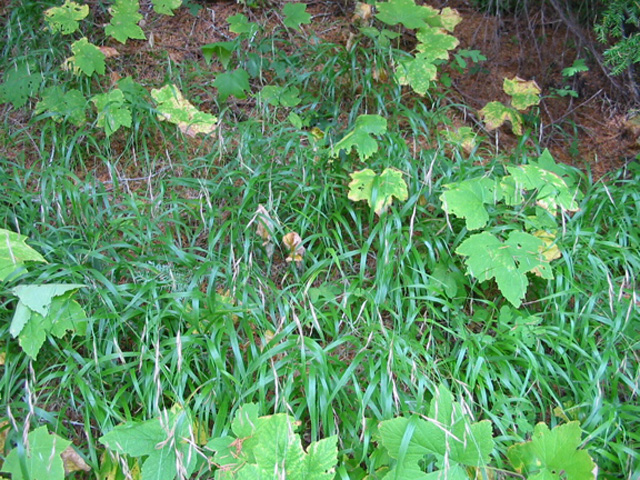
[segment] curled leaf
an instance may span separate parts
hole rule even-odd
[[[291,262],[294,261],[299,264],[302,260],[303,256],[305,252],[305,248],[302,245],[302,240],[300,236],[297,232],[291,232],[283,236],[282,243],[286,250],[288,251],[288,255],[286,259],[287,262]]]

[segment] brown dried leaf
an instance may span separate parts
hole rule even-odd
[[[109,58],[116,57],[120,55],[119,51],[112,47],[102,46],[97,48],[105,55],[105,58]]]
[[[62,452],[61,457],[63,461],[65,474],[77,471],[84,471],[89,472],[91,469],[84,460],[75,450],[71,445]]]

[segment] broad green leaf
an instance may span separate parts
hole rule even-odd
[[[95,105],[98,111],[98,116],[97,125],[105,130],[105,133],[108,137],[116,131],[122,126],[129,128],[131,127],[132,119],[131,111],[125,99],[123,92],[119,89],[114,89],[109,92],[92,97],[92,101]]]
[[[571,77],[581,72],[585,72],[589,70],[588,66],[586,64],[584,59],[576,59],[573,63],[571,67],[564,68],[561,73],[565,77]]]
[[[461,405],[453,401],[453,396],[444,386],[440,386],[431,402],[428,418],[424,419],[418,416],[397,418],[379,423],[379,433],[382,444],[396,463],[384,478],[389,479],[412,478],[428,480],[438,478],[469,478],[460,476],[464,471],[463,466],[482,467],[489,463],[491,451],[494,447],[491,423],[487,420],[474,423],[464,413]],[[419,462],[427,455],[433,455],[444,470],[427,475],[420,470]],[[446,475],[442,477],[437,473]]]
[[[246,16],[242,14],[235,14],[235,15],[228,17],[227,21],[229,25],[229,30],[234,33],[241,35],[244,34],[248,34],[248,36],[251,36],[259,30],[260,28],[258,24],[253,22],[249,22]]]
[[[11,102],[15,108],[19,108],[25,105],[29,97],[33,96],[38,90],[42,82],[42,75],[29,62],[21,61],[16,63],[13,67],[7,69],[4,73],[4,80],[0,87],[0,102]]]
[[[18,336],[18,341],[25,354],[35,360],[40,350],[46,339],[47,333],[52,329],[52,323],[50,317],[40,315],[40,314],[30,310],[22,304],[23,309],[27,309],[29,314],[28,320],[21,330]],[[11,326],[13,327],[13,321]]]
[[[581,431],[579,422],[575,421],[558,426],[551,430],[543,422],[536,425],[531,441],[514,445],[507,450],[507,457],[517,472],[527,476],[527,480],[595,480],[596,465],[586,451],[579,449],[581,442]]]
[[[481,281],[495,278],[499,289],[508,301],[518,308],[524,298],[528,285],[527,272],[537,271],[541,272],[544,278],[552,278],[553,276],[547,260],[542,253],[546,244],[539,238],[523,231],[512,231],[504,243],[488,232],[484,232],[470,236],[456,249],[456,253],[468,257],[465,261],[469,274]]]
[[[338,453],[337,444],[338,436],[332,436],[310,444],[307,450],[307,455],[304,460],[301,478],[308,480],[332,480],[334,476],[332,469],[335,467]]]
[[[201,46],[201,48],[206,62],[210,63],[214,54],[216,56],[226,71],[233,52],[237,46],[236,42],[215,42]]]
[[[293,29],[300,30],[300,24],[311,24],[311,16],[306,10],[307,5],[303,3],[286,3],[282,11],[285,17],[282,23],[287,27]]]
[[[524,110],[533,105],[538,105],[540,101],[540,89],[535,81],[526,81],[516,76],[512,79],[504,78],[503,88],[505,92],[512,97],[511,103],[513,107],[519,110]]]
[[[177,125],[182,132],[189,136],[194,136],[200,133],[210,134],[215,130],[217,123],[217,117],[200,111],[185,99],[179,89],[174,85],[167,85],[160,89],[152,89],[151,94],[152,98],[156,101],[159,114],[159,119],[168,121]]]
[[[86,121],[86,117],[85,113],[87,104],[87,100],[80,91],[74,89],[64,92],[62,88],[58,86],[52,86],[43,91],[41,100],[36,104],[35,114],[48,113],[57,123],[67,119],[76,126],[82,126]]]
[[[521,114],[513,108],[508,107],[497,101],[487,103],[483,109],[478,112],[484,120],[487,130],[491,131],[503,125],[506,120],[510,121],[512,126],[512,130],[515,135],[523,135],[523,119]]]
[[[401,24],[409,29],[417,29],[425,26],[427,19],[438,16],[438,12],[434,8],[427,6],[419,6],[415,4],[414,0],[391,0],[387,2],[377,2],[376,7],[377,11],[376,18],[390,26]]]
[[[118,41],[124,44],[129,39],[137,39],[142,40],[146,38],[144,33],[138,23],[143,17],[139,12],[139,4],[138,0],[116,0],[110,10],[112,17],[109,24],[105,28],[105,34],[114,38]]]
[[[440,196],[444,209],[447,213],[455,215],[466,220],[467,229],[472,230],[483,228],[489,220],[489,214],[484,204],[495,204],[501,197],[501,193],[494,180],[487,178],[477,178],[446,185],[447,190]]]
[[[79,21],[85,18],[89,12],[89,5],[80,5],[75,2],[67,0],[62,6],[50,8],[44,12],[46,21],[50,29],[54,32],[59,32],[65,35],[75,32],[79,27]]]
[[[236,413],[231,423],[231,429],[238,439],[239,438],[252,437],[258,424],[259,405],[253,403],[249,403],[242,406]]]
[[[449,34],[441,28],[433,27],[425,27],[417,31],[417,38],[420,43],[416,46],[417,50],[429,55],[428,59],[431,61],[438,59],[446,60],[450,57],[448,51],[456,48],[459,44],[459,40],[455,37]]]
[[[296,87],[283,87],[271,85],[267,85],[259,92],[259,101],[275,106],[292,107],[298,105],[301,101],[299,96],[300,90]]]
[[[28,447],[22,460],[17,448],[12,449],[7,456],[2,467],[3,472],[11,474],[12,480],[63,480],[65,475],[64,466],[61,455],[64,450],[71,445],[71,442],[48,432],[47,427],[41,426],[27,435]],[[28,477],[23,476],[26,472]],[[22,470],[24,465],[26,471]]]
[[[4,281],[10,275],[14,272],[24,267],[24,262],[30,261],[47,263],[44,257],[35,250],[26,244],[27,237],[11,231],[0,228],[0,281]]]
[[[415,92],[421,95],[425,95],[428,91],[433,81],[437,78],[437,68],[433,61],[431,53],[426,53],[422,52],[417,54],[415,58],[401,60],[396,67],[395,76],[397,82],[401,85],[410,85]]]
[[[82,284],[56,284],[42,285],[38,284],[34,285],[22,284],[12,289],[11,292],[19,298],[20,302],[33,311],[38,313],[44,317],[48,316],[51,303],[55,297],[59,296],[71,291],[84,287]]]
[[[246,70],[242,69],[236,69],[236,70],[219,74],[213,83],[213,84],[218,90],[219,99],[224,102],[228,97],[232,95],[239,99],[245,99],[250,88],[249,81],[249,76]]]
[[[360,115],[356,120],[353,130],[345,135],[342,139],[333,146],[332,154],[335,158],[341,150],[345,150],[348,154],[354,146],[362,162],[372,156],[378,149],[377,141],[372,136],[384,134],[387,130],[387,119],[378,115]]]
[[[400,171],[390,168],[386,168],[379,176],[369,169],[354,172],[350,174],[352,180],[349,184],[349,191],[348,198],[354,201],[366,200],[370,207],[374,210],[376,214],[381,215],[393,201],[394,196],[400,201],[406,201],[408,197],[408,189]]]
[[[152,0],[155,12],[161,14],[171,16],[175,15],[173,11],[181,6],[183,0]]]
[[[304,460],[305,453],[302,447],[299,435],[294,433],[297,429],[298,423],[291,416],[284,414],[277,414],[261,418],[256,431],[256,442],[252,444],[255,460],[259,468],[265,472],[286,472],[285,478],[302,478],[301,474]]]
[[[81,336],[86,334],[87,324],[86,314],[81,306],[76,300],[72,299],[73,292],[70,292],[56,297],[52,300],[49,312],[49,317],[52,323],[50,333],[58,338],[62,338],[69,330]]]
[[[88,42],[87,38],[82,38],[72,44],[71,48],[74,55],[68,59],[68,62],[76,69],[84,73],[85,75],[90,76],[95,72],[99,73],[102,76],[105,72],[105,56],[98,47]]]

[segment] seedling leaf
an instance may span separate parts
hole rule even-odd
[[[579,422],[575,421],[555,427],[551,430],[543,423],[536,424],[531,441],[513,445],[507,450],[507,457],[517,472],[526,475],[529,480],[590,480],[595,478],[596,465],[586,451],[578,449],[581,443],[581,431]]]
[[[387,119],[378,115],[360,115],[356,120],[353,130],[345,135],[340,141],[335,144],[332,150],[332,154],[335,158],[341,150],[345,150],[348,154],[354,146],[360,158],[363,161],[369,158],[379,149],[376,141],[372,135],[379,135],[384,134],[387,130]]]
[[[75,2],[67,0],[62,6],[50,8],[44,12],[46,21],[50,29],[54,32],[59,32],[65,35],[75,32],[79,27],[79,21],[85,18],[89,12],[89,5],[80,5]]]
[[[212,132],[216,129],[217,117],[200,111],[185,99],[179,89],[175,85],[169,84],[160,89],[152,89],[151,94],[152,98],[156,101],[159,114],[157,118],[176,124],[181,131],[187,135],[193,137],[199,133],[203,133],[207,134]]]
[[[24,263],[28,261],[42,262],[47,263],[43,256],[26,243],[27,237],[11,231],[0,228],[0,281],[3,281],[16,271],[24,267]]]
[[[139,4],[138,0],[116,0],[110,10],[112,17],[109,24],[105,28],[105,33],[123,44],[129,39],[145,39],[145,35],[138,23],[143,17],[139,12]]]
[[[512,231],[504,243],[488,232],[484,232],[470,236],[456,249],[456,253],[468,257],[465,261],[468,273],[482,282],[494,277],[500,290],[507,300],[517,308],[520,307],[528,286],[527,272],[537,271],[542,273],[544,278],[553,278],[551,270],[548,266],[549,262],[542,253],[545,247],[544,242],[539,238],[523,231]]]
[[[155,12],[170,16],[174,15],[173,9],[174,10],[180,7],[182,3],[182,0],[153,0],[153,4]]]
[[[210,63],[213,55],[217,55],[216,56],[224,68],[226,70],[230,61],[232,53],[236,47],[236,42],[216,42],[204,45],[201,48],[206,62]]]
[[[372,170],[368,169],[351,173],[352,180],[349,184],[349,190],[348,198],[354,201],[366,200],[370,207],[374,210],[376,214],[381,215],[393,201],[394,196],[400,201],[406,201],[408,197],[408,189],[400,171],[390,168],[386,168],[379,177]]]
[[[39,480],[43,479],[58,480],[63,480],[65,475],[63,461],[61,457],[62,452],[70,446],[71,442],[60,437],[55,434],[50,434],[46,426],[41,426],[27,435],[28,447],[22,459],[17,447],[13,449],[7,456],[2,467],[2,471],[11,474],[12,480]],[[24,473],[28,475],[25,479]]]
[[[92,100],[98,111],[98,116],[97,125],[105,129],[105,134],[109,136],[119,129],[122,125],[130,129],[132,121],[131,112],[127,104],[122,90],[115,89],[107,93],[94,96]]]
[[[85,113],[87,101],[80,91],[73,89],[65,93],[60,86],[52,86],[43,91],[41,100],[36,104],[35,113],[38,114],[46,112],[50,114],[55,121],[60,122],[67,119],[76,126],[80,126],[86,122],[86,117]]]
[[[38,90],[42,82],[42,74],[26,61],[21,61],[16,63],[14,67],[6,70],[4,74],[4,81],[0,86],[0,102],[11,102],[15,108],[19,108],[25,105],[29,97],[34,95]]]
[[[105,56],[98,47],[88,42],[87,38],[82,38],[72,44],[72,52],[75,54],[67,60],[76,69],[83,72],[86,76],[91,76],[94,72],[98,72],[102,76],[105,72]]]
[[[236,70],[219,74],[216,78],[213,84],[218,90],[219,99],[224,102],[228,97],[232,95],[239,99],[245,99],[250,88],[249,81],[249,76],[246,70],[242,69],[236,69]]]
[[[576,59],[573,63],[571,67],[568,67],[562,70],[562,75],[567,78],[575,75],[581,72],[585,72],[589,70],[588,66],[586,64],[584,59]]]
[[[388,2],[376,2],[376,8],[378,12],[375,17],[390,26],[401,24],[410,29],[417,29],[426,25],[426,20],[432,17],[436,17],[438,13],[434,8],[427,6],[419,6],[415,4],[414,0],[391,0]]]
[[[253,22],[249,22],[246,16],[242,14],[237,14],[226,18],[229,25],[229,30],[234,33],[239,34],[247,34],[250,36],[257,32],[260,28],[258,24]]]
[[[538,105],[540,101],[540,89],[535,81],[526,81],[516,76],[512,79],[504,78],[503,88],[505,92],[512,97],[511,103],[514,108],[522,111],[533,105]]]
[[[311,16],[306,10],[307,5],[303,3],[286,3],[283,9],[283,13],[285,16],[283,23],[286,27],[298,30],[300,30],[300,24],[311,24]]]
[[[489,214],[484,204],[493,204],[500,199],[500,191],[494,180],[487,178],[477,178],[446,185],[447,190],[439,197],[446,212],[457,216],[466,220],[466,225],[469,230],[473,230],[481,228],[485,226],[489,220]]]

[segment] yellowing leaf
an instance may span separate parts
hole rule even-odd
[[[61,457],[63,461],[65,475],[77,471],[83,471],[87,472],[91,470],[91,469],[84,460],[75,450],[72,446],[68,446],[61,454]]]
[[[451,32],[455,29],[455,28],[462,20],[462,18],[458,11],[449,7],[445,7],[440,14],[441,19],[443,28]]]
[[[349,184],[349,191],[348,198],[354,201],[365,200],[377,215],[381,215],[388,207],[392,202],[394,197],[401,201],[406,201],[408,197],[408,189],[400,171],[390,168],[386,168],[380,175],[376,175],[374,171],[367,169],[351,173],[352,180]]]
[[[298,265],[302,260],[303,256],[305,252],[305,249],[302,245],[302,240],[297,232],[290,232],[283,236],[282,243],[288,253],[286,260],[286,262],[290,262],[295,261]]]
[[[214,116],[200,111],[185,99],[180,91],[175,85],[169,84],[160,89],[152,89],[151,95],[158,105],[159,119],[168,121],[177,125],[182,132],[187,135],[193,137],[200,133],[208,134],[213,132],[216,128],[217,118]]]
[[[366,21],[370,20],[373,14],[373,6],[369,4],[361,2],[356,2],[353,15],[351,20],[352,22],[359,21]]]
[[[512,97],[511,103],[513,107],[519,110],[524,110],[533,105],[538,105],[540,101],[540,96],[541,90],[535,81],[526,81],[516,76],[512,79],[504,78],[503,88],[505,92]]]
[[[483,109],[478,112],[484,120],[487,130],[491,131],[503,125],[506,120],[510,121],[512,126],[512,131],[517,135],[522,135],[523,131],[523,119],[521,114],[513,108],[508,107],[497,101],[487,103]]]
[[[50,8],[44,12],[46,21],[50,29],[54,32],[59,32],[64,35],[65,35],[75,32],[79,26],[79,21],[85,18],[89,12],[89,5],[80,5],[75,2],[67,0],[62,6]]]

